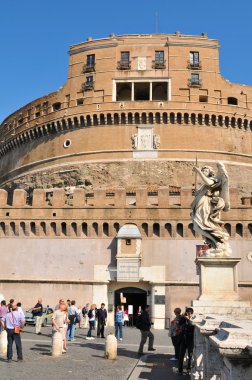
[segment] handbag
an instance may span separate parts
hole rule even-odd
[[[14,328],[14,332],[15,334],[19,334],[21,330],[19,326],[15,326],[14,317],[13,312],[11,312],[13,321]]]
[[[15,334],[19,334],[21,330],[20,327],[16,326],[14,328],[14,332]]]

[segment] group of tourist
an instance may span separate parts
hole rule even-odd
[[[99,309],[94,303],[89,306],[88,302],[83,308],[77,308],[75,300],[66,300],[60,299],[54,310],[52,317],[52,334],[59,332],[62,336],[62,352],[65,353],[67,349],[67,342],[74,340],[75,329],[77,324],[80,324],[82,320],[85,328],[89,325],[86,340],[94,339],[92,333],[97,329],[97,337],[105,338],[105,328],[107,321],[107,311],[103,302]],[[171,324],[169,333],[175,350],[175,355],[171,360],[178,360],[178,374],[183,374],[183,364],[186,350],[188,354],[187,372],[191,370],[191,362],[193,350],[193,343],[194,327],[191,320],[193,313],[193,308],[186,308],[186,312],[183,315],[180,308],[174,309],[175,317]],[[25,316],[20,303],[15,303],[12,298],[8,304],[3,300],[0,307],[0,333],[3,328],[7,331],[7,360],[11,362],[13,354],[12,346],[14,341],[16,345],[18,361],[23,361],[22,349],[20,332],[22,331],[25,325]],[[155,351],[154,345],[154,336],[150,329],[152,325],[149,306],[148,305],[143,308],[141,313],[136,320],[136,327],[141,331],[141,339],[138,351],[139,356],[143,355],[143,348],[148,338],[148,351]],[[31,310],[35,320],[35,330],[36,334],[41,334],[41,327],[43,320],[43,310],[42,299],[40,298]],[[121,341],[123,340],[123,333],[124,313],[122,305],[118,305],[115,314],[115,337]]]
[[[178,374],[183,376],[183,368],[184,358],[187,351],[188,358],[187,367],[187,372],[190,373],[191,369],[193,351],[194,343],[194,326],[192,321],[193,311],[192,307],[187,307],[185,313],[181,314],[181,309],[176,307],[174,311],[175,315],[175,319],[171,321],[171,324],[169,334],[172,340],[175,352],[175,356],[170,360],[174,360],[178,361]]]

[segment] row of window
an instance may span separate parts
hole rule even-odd
[[[128,51],[121,51],[121,55],[120,60],[118,63],[118,67],[117,68],[121,70],[129,70],[131,67],[130,52]],[[155,51],[155,58],[153,61],[153,66],[151,66],[155,69],[164,69],[165,67],[164,51],[162,50],[157,50],[159,51]],[[188,68],[193,69],[200,69],[201,67],[200,61],[199,58],[199,52],[195,51],[192,51],[189,53]],[[95,54],[90,54],[86,56],[86,63],[83,68],[84,73],[95,71]]]
[[[131,70],[130,51],[122,51],[120,61],[118,62],[117,69],[120,70]],[[195,52],[190,52],[188,63],[188,68],[193,70],[196,69],[201,69],[201,65],[199,59],[199,52],[193,51]],[[155,51],[155,59],[153,62],[152,68],[157,69],[165,69],[164,50],[160,51]],[[95,71],[95,54],[91,54],[86,56],[86,64],[84,65],[83,72],[88,73]],[[92,90],[94,87],[94,76],[89,74],[86,77],[85,83],[82,86],[82,91]],[[198,74],[193,73],[188,81],[188,86],[194,86],[201,87],[201,81]],[[146,70],[146,63],[139,61],[139,70]],[[146,95],[144,99],[140,98],[134,100],[149,100]],[[167,100],[167,96],[160,99],[156,100]],[[145,86],[145,82],[138,85],[141,86]],[[131,98],[127,100],[132,100]]]
[[[0,237],[9,236],[55,236],[62,237],[66,236],[75,237],[115,237],[120,228],[120,224],[116,222],[110,224],[106,222],[98,224],[97,222],[92,223],[80,222],[79,223],[73,222],[43,222],[11,222],[7,224],[3,222],[0,223]],[[200,235],[195,234],[192,223],[185,225],[182,223],[178,223],[174,225],[170,223],[165,223],[163,226],[158,223],[143,223],[138,226],[143,238],[150,237],[183,238],[201,238]],[[248,238],[252,238],[252,223],[244,226],[240,223],[233,225],[226,223],[224,227],[232,238],[238,238],[246,236]]]

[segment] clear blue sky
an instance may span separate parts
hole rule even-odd
[[[252,85],[252,0],[246,0],[182,0],[178,1],[162,0],[127,0],[123,1],[105,0],[40,0],[1,0],[0,11],[0,122],[11,113],[31,101],[41,96],[56,90],[65,83],[67,73],[68,59],[68,46],[84,41],[89,35],[95,38],[105,37],[110,34],[155,33],[155,14],[158,13],[159,25],[158,32],[171,34],[178,30],[183,34],[199,35],[205,31],[209,38],[219,39],[221,44],[220,54],[222,75],[233,82]]]

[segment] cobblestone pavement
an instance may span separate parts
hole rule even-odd
[[[155,354],[143,356],[140,361],[137,354],[140,338],[140,333],[137,329],[129,327],[124,328],[124,338],[122,342],[118,342],[118,358],[114,361],[104,359],[104,350],[105,340],[98,338],[91,340],[85,340],[87,329],[77,329],[74,342],[69,343],[67,353],[58,358],[51,357],[51,327],[42,328],[42,335],[36,335],[34,326],[26,326],[25,331],[22,335],[22,341],[24,358],[24,362],[16,362],[16,351],[13,344],[14,354],[13,361],[8,364],[5,358],[0,358],[0,376],[1,380],[69,380],[70,377],[80,380],[95,378],[95,380],[114,379],[126,380],[145,379],[171,379],[179,378],[175,373],[174,362],[169,360],[174,351],[167,331],[153,330],[155,337],[155,346],[157,350]],[[106,333],[113,332],[113,328],[107,328]],[[190,378],[187,376],[182,379]],[[147,351],[147,343],[145,349]]]

